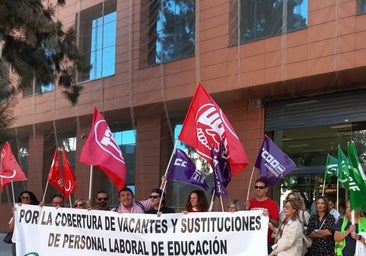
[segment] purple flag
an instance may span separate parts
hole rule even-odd
[[[296,168],[296,164],[283,152],[277,146],[272,140],[265,136],[254,167],[260,168],[260,174],[261,178],[265,179],[269,185],[273,186],[279,182],[284,176],[290,172],[295,168]]]
[[[197,170],[195,165],[183,150],[177,149],[172,158],[168,171],[167,176],[167,180],[171,180],[180,181],[186,183],[203,188],[206,191],[209,187],[205,181],[201,173]]]
[[[227,183],[225,186],[225,181],[226,181],[223,176],[223,172],[221,168],[220,163],[214,149],[212,147],[212,158],[213,162],[214,178],[214,184],[215,194],[218,196],[227,196],[227,192],[226,189]]]
[[[228,155],[225,147],[223,141],[220,144],[219,151],[220,149],[218,157],[219,165],[219,166],[222,172],[223,176],[222,175],[223,180],[223,184],[225,187],[225,189],[231,180],[231,173],[230,166],[228,160]]]

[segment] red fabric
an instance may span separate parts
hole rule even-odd
[[[18,163],[14,155],[8,142],[6,142],[3,147],[1,153],[1,159],[0,178],[1,188],[3,189],[6,185],[6,184],[10,182],[21,181],[28,180]]]
[[[202,85],[198,84],[195,94],[191,102],[186,116],[183,125],[181,132],[178,139],[188,145],[195,148],[200,155],[211,163],[212,163],[211,150],[212,146],[217,154],[220,149],[220,142],[222,142],[226,148],[227,155],[231,173],[232,176],[243,170],[248,164],[248,159],[245,151],[238,137],[226,116],[225,115],[220,108],[209,95]]]
[[[93,119],[92,128],[84,145],[81,152],[80,156],[79,161],[86,164],[96,166],[102,170],[111,180],[119,190],[124,186],[126,177],[126,171],[125,162],[120,149],[114,138],[112,133],[103,117],[95,107]]]
[[[64,183],[61,174],[61,168],[59,162],[59,153],[57,148],[56,148],[53,159],[50,169],[49,173],[48,178],[49,183],[55,187],[60,193],[64,194]]]
[[[64,185],[65,183],[64,190],[64,196],[66,200],[71,194],[75,192],[77,188],[76,179],[74,172],[70,163],[68,159],[67,153],[65,151],[63,147],[62,148],[62,156],[64,172]]]
[[[250,200],[249,204],[250,210],[258,210],[267,209],[269,214],[269,218],[272,219],[279,220],[279,212],[277,204],[275,201],[269,198],[265,199],[267,200],[259,201],[254,198]],[[272,238],[272,230],[270,229],[268,229],[268,241],[273,243],[274,242],[274,238]]]

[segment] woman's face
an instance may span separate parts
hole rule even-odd
[[[236,212],[238,210],[235,204],[233,203],[231,203],[228,207],[228,211],[231,212]]]
[[[31,204],[31,198],[29,194],[27,193],[23,193],[20,198],[21,198],[21,203],[24,204]]]
[[[324,199],[321,198],[317,200],[316,205],[317,212],[325,212],[325,210],[326,208]]]
[[[198,195],[196,193],[192,193],[190,196],[190,202],[192,207],[198,207]]]
[[[284,206],[284,215],[287,217],[291,217],[296,213],[296,209],[293,208],[290,202],[287,202]]]

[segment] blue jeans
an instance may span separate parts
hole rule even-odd
[[[270,254],[273,250],[272,249],[272,245],[273,247],[274,243],[270,242],[267,243],[268,247],[268,254]]]

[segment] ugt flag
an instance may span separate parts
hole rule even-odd
[[[273,186],[279,182],[284,176],[290,172],[295,168],[296,168],[296,164],[269,138],[265,136],[260,150],[259,151],[255,165],[260,171],[260,177],[266,180],[269,185]]]
[[[0,174],[1,188],[4,188],[6,184],[10,182],[21,181],[28,180],[18,163],[12,151],[9,143],[7,142],[6,141],[1,151],[1,161]]]
[[[350,176],[352,180],[349,187],[350,199],[351,210],[361,210],[366,211],[366,176],[364,171],[359,161],[358,156],[355,145],[353,141],[347,143],[348,153],[350,162],[349,171]]]
[[[85,143],[82,148],[80,156],[79,161],[86,164],[96,166],[102,170],[111,180],[117,188],[119,190],[124,186],[126,177],[126,171],[125,162],[121,150],[119,146],[116,142],[110,129],[107,123],[95,106],[94,111],[92,128]]]
[[[220,149],[220,143],[224,144],[228,159],[232,176],[243,170],[248,164],[248,159],[245,151],[238,137],[229,121],[220,108],[209,95],[202,85],[198,84],[195,94],[191,102],[178,139],[188,145],[195,148],[199,154],[209,162],[212,162],[211,150],[212,146],[217,153]]]
[[[64,195],[64,183],[63,179],[61,175],[61,168],[59,160],[59,152],[57,147],[56,147],[54,155],[50,169],[49,173],[48,178],[49,183],[53,185],[58,191]]]
[[[195,164],[191,160],[184,151],[177,148],[171,160],[167,175],[167,180],[173,181],[171,180],[179,181],[199,187],[205,190],[209,188],[202,175],[196,168]]]
[[[75,192],[77,188],[76,179],[74,172],[70,163],[66,152],[63,146],[62,148],[62,155],[64,174],[64,184],[65,182],[64,189],[64,195],[65,199],[69,198],[70,195]]]

